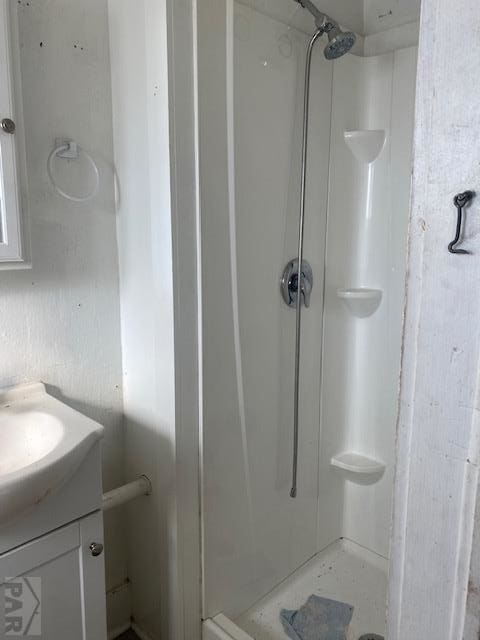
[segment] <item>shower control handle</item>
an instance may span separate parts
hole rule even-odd
[[[310,308],[310,302],[313,285],[313,281],[306,275],[302,271],[301,284],[301,291],[303,296],[305,308]]]
[[[298,264],[298,260],[289,261],[284,270],[281,281],[281,292],[285,303],[291,308],[296,308],[300,279],[300,291],[306,308],[310,307],[311,294],[313,287],[313,271],[308,261],[302,260],[302,268],[299,276]]]

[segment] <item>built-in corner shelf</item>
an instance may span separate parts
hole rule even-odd
[[[386,139],[386,132],[383,130],[352,130],[344,132],[344,138],[347,145],[354,156],[360,162],[366,164],[370,164],[376,160],[383,149]]]
[[[331,466],[349,473],[361,476],[379,476],[383,474],[385,470],[385,465],[381,462],[363,455],[352,452],[344,452],[331,458]]]
[[[352,314],[358,317],[366,317],[372,315],[378,308],[382,299],[383,293],[380,289],[362,288],[349,288],[347,289],[341,289],[337,290],[337,296],[344,301],[346,305]]]

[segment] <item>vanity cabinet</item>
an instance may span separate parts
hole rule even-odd
[[[106,606],[103,540],[101,426],[48,394],[43,383],[21,385],[0,393],[0,431],[7,435],[0,448],[0,640],[21,636],[46,640],[106,640]]]
[[[0,556],[0,599],[5,603],[2,627],[5,631],[5,637],[26,635],[30,637],[37,636],[46,640],[101,640],[105,638],[106,621],[104,616],[106,611],[103,548],[103,531],[101,511],[97,512],[69,524]]]

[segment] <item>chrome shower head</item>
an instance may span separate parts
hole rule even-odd
[[[301,6],[309,11],[314,18],[317,28],[322,34],[327,33],[329,40],[324,52],[325,57],[329,60],[333,60],[342,56],[349,52],[356,42],[356,35],[351,32],[343,32],[336,21],[320,11],[311,0],[296,0]]]
[[[329,41],[324,51],[324,54],[327,60],[333,60],[343,56],[351,50],[355,44],[356,40],[356,35],[351,32],[342,32],[338,25],[337,25],[328,32]]]

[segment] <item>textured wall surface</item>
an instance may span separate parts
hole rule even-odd
[[[0,271],[0,387],[28,381],[43,380],[51,393],[105,426],[104,454],[104,487],[108,489],[122,481],[122,452],[123,446],[120,329],[117,254],[112,172],[109,164],[112,154],[111,107],[106,1],[84,0],[78,3],[61,0],[21,1],[12,5],[18,8],[29,186],[30,228],[33,268],[25,271]],[[57,195],[49,183],[45,164],[56,136],[74,137],[97,160],[101,173],[101,188],[98,197],[86,204],[72,204]],[[119,515],[115,514],[106,521],[107,586],[111,588],[126,579],[126,564]],[[59,180],[79,195],[89,188],[89,177],[83,163],[61,161],[55,166]]]
[[[393,561],[390,573],[390,616],[388,638],[394,640],[433,638],[440,640],[458,640],[463,634],[477,487],[480,465],[478,407],[480,337],[477,328],[480,321],[480,306],[477,291],[480,266],[479,242],[480,232],[479,204],[477,198],[468,211],[461,248],[472,253],[468,257],[449,254],[447,247],[455,230],[456,211],[452,201],[455,194],[466,189],[478,189],[478,145],[480,141],[480,114],[474,106],[479,96],[478,74],[480,48],[471,44],[478,41],[480,22],[478,3],[473,0],[458,0],[455,4],[455,21],[451,19],[451,4],[445,0],[423,0],[421,25],[413,182],[413,204],[411,221],[404,350],[403,355],[393,538]],[[473,566],[473,587],[477,584],[477,567]],[[474,598],[472,614],[479,619]],[[455,56],[449,44],[456,41]]]

